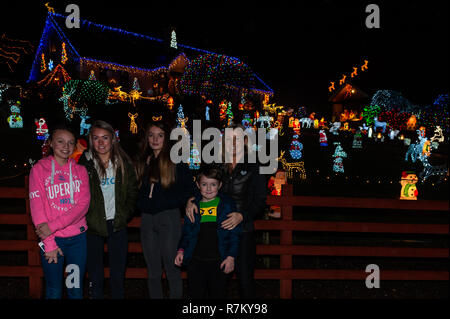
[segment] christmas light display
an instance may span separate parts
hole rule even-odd
[[[430,139],[431,142],[434,142],[443,143],[445,139],[444,137],[442,128],[438,125],[435,129],[434,134]]]
[[[335,85],[334,87],[335,83],[336,82],[330,82],[330,86],[328,88],[329,92],[333,92],[331,91],[335,90]]]
[[[416,143],[411,143],[409,146],[405,156],[405,161],[409,161],[409,157],[411,159],[412,163],[415,163],[417,159],[422,160],[423,158],[423,152],[424,146],[427,141],[427,138],[420,136],[420,134],[418,130],[417,129],[418,136],[418,140],[420,140]]]
[[[178,49],[177,44],[176,32],[173,30],[172,29],[171,36],[171,40],[170,47],[176,49]]]
[[[160,74],[165,74],[169,71],[167,67],[160,67],[153,69],[145,69],[137,67],[131,66],[123,65],[116,63],[92,59],[84,58],[80,58],[79,62],[81,69],[90,69],[88,70],[97,69],[95,70],[102,69],[110,69],[116,71],[125,71],[132,75],[138,76],[144,78],[154,77]]]
[[[353,67],[353,72],[352,72],[349,74],[351,78],[356,78],[354,77],[358,76],[357,69],[358,71],[358,67]],[[362,72],[368,69],[368,60],[364,60],[364,64],[360,66]],[[339,85],[341,85],[345,84],[346,79],[347,75],[346,74],[342,74],[342,78],[340,79],[339,80]],[[332,84],[328,87],[328,91],[331,92],[335,90],[334,83],[336,82],[329,82]]]
[[[376,105],[382,108],[383,111],[390,111],[395,110],[399,112],[415,113],[420,111],[420,107],[411,103],[408,99],[404,98],[401,93],[396,91],[390,90],[378,90],[373,96],[370,105]]]
[[[364,60],[364,63],[361,67],[361,71],[364,71],[368,69],[368,60]]]
[[[363,110],[363,118],[368,126],[372,126],[374,123],[374,118],[380,113],[381,109],[378,105],[371,105],[369,106],[365,106]]]
[[[194,170],[198,170],[200,167],[201,162],[200,153],[196,143],[194,142],[195,143],[191,143],[191,148],[189,162],[189,169]]]
[[[341,122],[333,122],[330,129],[329,130],[333,135],[337,135],[340,133],[338,133],[340,129],[341,125]]]
[[[41,73],[44,73],[47,69],[45,59],[45,55],[43,52],[41,55],[41,70],[40,68]]]
[[[68,60],[66,49],[66,45],[65,42],[62,42],[61,60],[61,64],[65,64]]]
[[[59,64],[51,71],[51,72],[44,77],[41,81],[37,82],[37,84],[46,87],[50,85],[55,85],[59,87],[63,87],[65,84],[71,80],[71,78],[65,69]]]
[[[137,129],[138,131],[137,124],[135,122],[135,118],[139,117],[138,116],[138,113],[133,114],[129,112],[128,115],[131,121],[130,122],[130,130],[132,133],[133,134],[137,134]]]
[[[302,158],[302,155],[303,145],[298,139],[299,136],[298,135],[294,135],[290,145],[290,149],[289,152],[292,158],[296,160],[298,160]]]
[[[90,73],[88,80],[92,81],[96,81],[97,80],[95,75],[94,70],[91,70]]]
[[[11,115],[7,118],[7,122],[8,122],[10,128],[23,128],[23,120],[20,114],[21,111],[19,105],[20,107],[20,102],[18,101],[14,103],[13,103],[10,109]]]
[[[442,165],[434,166],[430,164],[427,157],[425,157],[422,162],[423,164],[423,171],[419,173],[419,176],[422,181],[422,182],[426,182],[429,178],[433,176],[437,176],[438,178],[438,183],[443,182],[443,181],[445,177],[448,172],[448,168],[447,165],[443,164]]]
[[[49,71],[53,71],[54,65],[54,64],[53,60],[50,59],[48,63],[48,69]]]
[[[22,56],[24,54],[28,54],[32,52],[34,48],[32,44],[28,41],[21,40],[17,39],[10,39],[3,33],[0,38],[0,63],[5,63],[8,67],[11,72],[15,72],[14,71],[12,64],[17,64]]]
[[[178,108],[177,117],[176,122],[177,120],[177,127],[184,129],[187,135],[188,133],[187,126],[186,124],[188,120],[188,117],[185,117],[183,110],[183,108],[181,104]]]
[[[206,121],[210,121],[210,115],[209,110],[210,112],[210,107],[207,105],[205,108],[205,119]]]
[[[89,132],[91,125],[92,124],[87,124],[86,121],[87,120],[91,117],[90,116],[84,115],[80,115],[81,120],[80,125],[80,136],[87,135]]]
[[[37,119],[35,119],[36,131],[37,139],[39,140],[43,140],[45,141],[48,137],[49,136],[48,131],[48,127],[44,118],[40,118],[39,120]]]
[[[223,55],[211,54],[206,54],[200,56],[192,61],[186,68],[180,82],[180,86],[183,93],[189,95],[196,95],[205,96],[209,98],[216,99],[224,97],[235,89],[244,88],[251,90],[255,88],[255,76],[248,66],[238,59]]]
[[[410,118],[411,114],[406,112],[398,112],[400,111],[393,109],[395,110],[387,111],[383,111],[378,114],[378,119],[385,122],[389,124],[389,128],[390,127],[395,130],[406,130],[407,126],[408,119]]]
[[[401,190],[400,195],[400,199],[403,200],[417,200],[418,192],[416,185],[418,181],[417,175],[414,172],[410,171],[403,171],[400,183],[402,187]]]
[[[313,121],[312,119],[308,117],[303,117],[305,118],[301,118],[299,121],[301,124],[302,128],[306,127],[307,128],[311,128],[312,123],[313,125]]]
[[[280,153],[280,157],[277,158],[278,161],[282,163],[283,168],[286,172],[286,176],[289,180],[294,178],[294,174],[295,172],[299,173],[298,177],[303,180],[307,179],[306,178],[306,172],[304,167],[304,163],[303,161],[299,162],[290,162],[292,163],[287,162],[285,158],[284,157],[285,151],[281,151]]]
[[[353,140],[352,147],[352,148],[357,149],[361,149],[362,147],[362,134],[361,130],[357,130],[355,133]]]
[[[322,128],[319,132],[319,140],[320,146],[328,146],[327,137],[325,132]]]
[[[226,112],[227,120],[227,126],[230,126],[232,122],[234,116],[232,110],[232,103],[230,102],[229,101]]]
[[[334,145],[336,145],[335,151],[333,155],[331,156],[334,158],[333,165],[333,171],[336,173],[344,173],[344,169],[343,160],[345,158],[347,158],[347,154],[344,150],[340,144],[340,142],[335,142]]]
[[[376,132],[378,128],[381,128],[382,129],[382,133],[385,133],[386,129],[386,127],[387,123],[385,122],[378,121],[378,116],[375,116],[374,119],[374,129]]]
[[[408,120],[406,126],[407,124],[407,130],[415,130],[417,123],[417,119],[415,115],[411,115]]]

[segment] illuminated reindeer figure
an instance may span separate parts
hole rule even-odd
[[[440,143],[444,142],[444,137],[442,128],[440,126],[436,126],[433,137],[431,137],[430,141],[433,142],[437,141],[436,142]]]
[[[357,68],[355,67],[353,67],[353,71],[354,70],[351,74],[351,76],[352,78],[358,75],[357,72]]]
[[[285,151],[281,151],[281,155],[277,158],[278,162],[279,160],[283,166],[283,169],[287,172],[286,175],[288,179],[292,179],[294,171],[296,171],[300,173],[300,178],[304,180],[306,179],[306,172],[304,166],[304,162],[297,162],[289,163],[283,158],[285,153]]]
[[[423,171],[419,174],[419,178],[423,180],[421,181],[424,182],[430,177],[434,175],[438,176],[438,183],[442,182],[447,174],[448,174],[448,169],[446,165],[445,164],[436,166],[431,165],[428,161],[428,157],[424,157],[422,161],[423,165]]]
[[[132,134],[136,134],[137,132],[137,124],[135,122],[135,118],[139,117],[138,116],[138,113],[133,114],[129,113],[128,112],[128,116],[131,120],[130,127],[130,132],[131,130]]]
[[[341,85],[345,83],[346,77],[346,76],[344,73],[343,76],[339,81],[340,86]]]
[[[49,2],[48,2],[46,3],[45,4],[46,9],[47,7],[48,12],[55,14],[53,13],[55,13],[54,8],[49,6]]]
[[[364,60],[364,65],[361,66],[361,71],[367,70],[368,68],[367,63],[368,65],[368,60]]]
[[[334,89],[335,91],[335,85],[334,87],[335,82],[330,82],[331,84],[328,89],[329,89],[329,92],[333,91]]]

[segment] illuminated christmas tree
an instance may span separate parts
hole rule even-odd
[[[68,59],[65,45],[65,42],[63,42],[62,45],[61,60],[61,64],[65,64],[66,63]]]

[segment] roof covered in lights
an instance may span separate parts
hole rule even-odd
[[[80,28],[67,28],[65,24],[66,16],[61,14],[48,13],[45,25],[30,74],[29,81],[37,81],[40,75],[40,64],[41,54],[45,52],[45,48],[51,47],[53,39],[58,38],[61,42],[65,42],[68,56],[77,62],[86,61],[116,65],[124,69],[132,68],[149,72],[163,68],[169,68],[172,62],[182,55],[190,61],[204,54],[218,54],[213,52],[177,43],[177,50],[170,47],[170,39],[161,39],[95,23],[80,18]],[[255,73],[255,89],[272,94],[273,90],[264,83]],[[229,57],[236,60],[240,59]]]

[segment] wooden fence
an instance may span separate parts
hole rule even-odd
[[[403,201],[392,199],[295,196],[294,197],[292,185],[283,185],[283,196],[268,196],[267,205],[281,206],[281,220],[255,220],[255,228],[259,231],[280,230],[280,245],[257,245],[257,255],[280,255],[280,269],[255,269],[255,279],[271,279],[280,280],[280,298],[292,298],[292,281],[301,279],[308,280],[364,280],[368,275],[365,270],[329,269],[293,269],[293,255],[314,256],[360,256],[383,257],[425,258],[449,258],[449,248],[422,248],[378,246],[341,246],[293,245],[293,231],[324,232],[416,234],[434,234],[449,235],[449,224],[417,224],[395,223],[316,221],[293,220],[293,206],[312,207],[379,209],[389,209],[406,213],[410,210],[419,211],[437,211],[447,214],[449,210],[449,201],[433,201],[429,200]],[[0,266],[0,277],[27,277],[29,281],[29,297],[34,298],[41,298],[43,290],[42,271],[37,240],[31,220],[27,188],[29,182],[26,177],[26,188],[14,188],[0,187],[0,198],[11,198],[26,200],[26,214],[9,214],[2,211],[0,217],[0,225],[26,225],[27,240],[0,240],[0,251],[26,251],[28,255],[28,266]],[[449,271],[419,270],[384,270],[380,272],[381,280],[428,280],[449,281]],[[147,279],[147,270],[143,268],[127,268],[126,278]],[[143,253],[140,242],[129,242],[129,253]],[[140,228],[140,218],[134,218],[127,227]],[[105,268],[105,276],[109,278],[109,269]],[[183,271],[183,279],[187,276]]]

